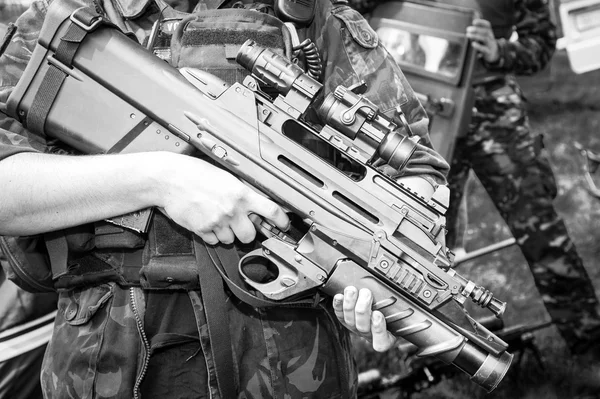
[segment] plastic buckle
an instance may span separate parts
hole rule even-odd
[[[76,10],[71,14],[70,19],[71,21],[85,31],[89,32],[95,29],[103,21],[102,17],[98,15],[92,18],[90,23],[83,21],[78,17],[79,12],[85,12],[85,6]]]

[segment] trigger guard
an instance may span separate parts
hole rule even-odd
[[[294,267],[296,256],[292,257],[289,264],[286,259],[296,252],[290,249],[288,245],[274,239],[271,243],[273,247],[265,248],[263,242],[263,248],[254,250],[242,257],[238,265],[238,269],[240,274],[246,283],[258,291],[266,297],[273,300],[281,300],[304,295],[310,291],[322,285],[325,280],[326,273],[320,268],[308,259],[302,258],[298,261],[302,264],[298,268]],[[244,271],[244,266],[249,264],[253,258],[259,258],[264,259],[277,269],[277,275],[274,279],[267,282],[259,282],[252,279]],[[285,254],[285,247],[289,252]],[[276,249],[283,251],[279,253]]]
[[[286,266],[272,257],[265,255],[264,250],[260,248],[250,252],[240,259],[238,269],[245,282],[260,292],[268,298],[276,300],[284,299],[294,294],[295,292],[286,294],[287,291],[298,285],[298,271]],[[278,272],[276,278],[270,281],[265,283],[258,282],[252,279],[243,271],[244,267],[252,258],[261,258],[266,260],[276,267]]]

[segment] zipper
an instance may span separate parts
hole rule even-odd
[[[11,251],[9,245],[5,241],[5,237],[0,237],[0,247],[7,258],[8,261],[18,278],[26,282],[30,286],[36,290],[40,292],[55,292],[54,287],[42,284],[25,271],[21,263],[19,262]]]
[[[139,389],[142,381],[144,377],[147,372],[148,366],[148,359],[150,351],[150,345],[148,339],[144,330],[144,326],[140,316],[135,295],[135,290],[132,286],[129,291],[130,294],[131,304],[138,330],[140,335],[146,352],[145,353],[143,359],[142,369],[140,374],[136,379],[133,390],[134,395],[134,399],[140,399]]]

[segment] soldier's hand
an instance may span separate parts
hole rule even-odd
[[[467,28],[466,35],[471,41],[472,46],[478,51],[488,63],[494,63],[498,61],[500,56],[499,51],[499,47],[494,35],[491,24],[489,21],[482,19],[474,19],[472,25]]]
[[[256,230],[251,220],[252,214],[260,215],[282,230],[288,230],[290,221],[288,217],[281,207],[272,201],[253,190],[228,172],[196,158],[178,155],[173,159],[177,164],[177,173],[169,179],[168,185],[162,188],[162,200],[160,205],[171,219],[183,227],[195,233],[206,242],[213,245],[219,242],[227,244],[232,243],[236,237],[242,242],[246,243],[250,242],[255,238]]]
[[[367,339],[372,343],[373,349],[379,352],[385,352],[396,344],[397,338],[387,331],[385,319],[383,315],[380,311],[372,311],[372,294],[370,290],[364,288],[359,291],[354,287],[350,286],[345,289],[343,294],[338,294],[333,297],[333,306],[336,316],[341,323],[351,331]]]

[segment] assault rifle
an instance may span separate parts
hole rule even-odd
[[[371,289],[375,308],[385,315],[389,331],[419,347],[419,356],[433,356],[466,372],[479,385],[491,392],[503,378],[513,357],[507,350],[507,344],[473,319],[469,327],[459,326],[441,312],[442,305],[455,302],[460,304],[469,299],[500,317],[506,306],[489,292],[450,269],[452,254],[442,243],[448,197],[447,186],[425,195],[389,178],[373,165],[378,159],[400,170],[410,157],[416,145],[399,125],[379,114],[377,107],[356,90],[340,86],[315,111],[313,102],[323,86],[287,59],[247,41],[237,54],[237,61],[252,73],[242,82],[230,86],[214,76],[196,69],[174,69],[113,26],[80,11],[49,17],[44,25],[38,44],[22,78],[9,99],[8,112],[31,129],[42,131],[87,154],[166,150],[184,154],[203,153],[257,190],[300,217],[305,227],[303,236],[297,239],[262,221],[259,228],[266,237],[260,248],[241,259],[239,269],[248,284],[270,299],[282,302],[318,290],[330,295],[341,293],[346,286]],[[303,146],[301,137],[313,137],[351,161],[361,178],[354,178]],[[246,266],[266,261],[276,269],[276,278],[267,282],[255,281],[245,274]],[[304,118],[310,110],[322,116],[323,128],[317,128]],[[264,93],[263,85],[277,90],[275,97]]]
[[[387,376],[382,376],[379,370],[374,369],[363,372],[359,375],[358,397],[362,399],[397,398],[409,399],[413,394],[423,391],[439,383],[447,378],[451,378],[459,372],[456,368],[434,358],[423,358],[416,356],[418,349],[413,344],[406,343],[398,346],[398,350],[403,356],[400,370],[395,374]],[[533,333],[553,325],[552,321],[545,321],[528,324],[519,324],[503,328],[503,323],[488,318],[479,321],[507,343],[510,352],[518,354],[517,366],[519,366],[525,354],[530,353],[539,367],[544,368],[543,360],[535,343],[535,337]]]

